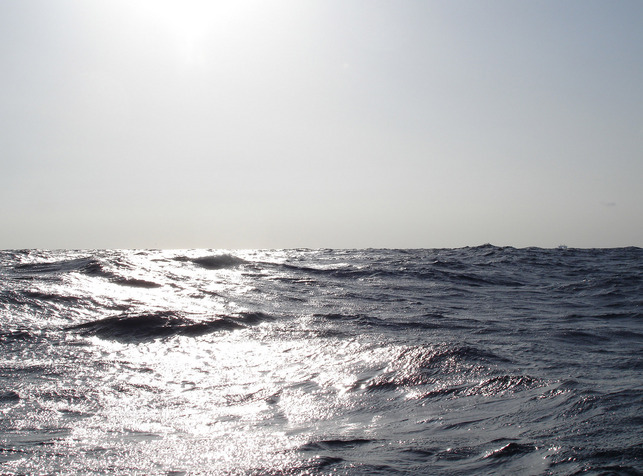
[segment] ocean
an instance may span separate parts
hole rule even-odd
[[[643,249],[510,248],[487,245],[455,249],[273,250],[0,250],[0,474],[228,474],[237,475],[318,474],[596,474],[639,475],[643,469]]]

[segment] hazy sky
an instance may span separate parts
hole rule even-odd
[[[643,246],[643,1],[325,0],[226,1],[196,0],[1,0],[0,11],[0,248],[117,248],[452,247],[483,244],[555,247]]]

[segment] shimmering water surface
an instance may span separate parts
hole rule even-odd
[[[602,250],[501,248],[489,246],[438,250],[295,250],[255,251],[181,250],[163,251],[0,251],[0,473],[150,474],[433,474],[640,474],[643,469],[643,278],[643,250],[636,248]]]

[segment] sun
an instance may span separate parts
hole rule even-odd
[[[221,18],[226,15],[226,6],[229,2],[209,2],[201,0],[185,0],[181,1],[161,0],[138,1],[134,2],[128,2],[126,6],[135,20],[155,41],[167,47],[166,53],[175,57],[186,66],[198,66],[204,64],[206,55],[206,45],[209,34],[213,31],[221,31]]]
[[[162,45],[166,45],[167,53],[175,55],[183,63],[188,66],[205,66],[208,61],[214,61],[218,55],[229,56],[240,56],[265,40],[275,36],[282,35],[299,22],[303,9],[294,2],[279,2],[275,4],[259,0],[209,1],[202,0],[140,0],[133,2],[122,2],[123,7],[127,9],[137,24]]]

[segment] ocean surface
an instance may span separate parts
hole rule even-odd
[[[486,245],[472,248],[411,250],[93,250],[71,251],[24,250],[0,251],[0,474],[268,474],[642,474],[643,463],[643,249],[514,249]]]

